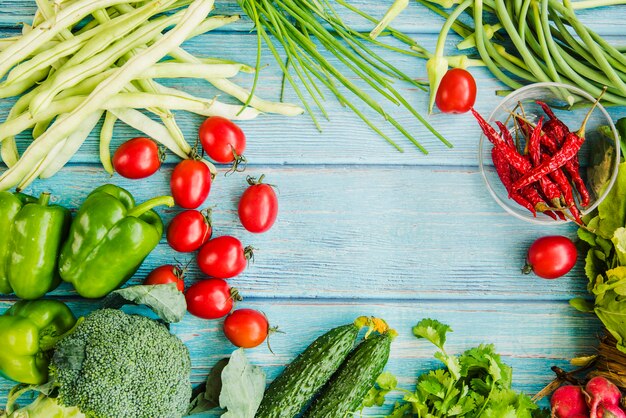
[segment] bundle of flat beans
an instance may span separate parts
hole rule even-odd
[[[544,123],[543,115],[534,126],[521,115],[514,113],[515,126],[525,139],[524,150],[520,151],[511,133],[504,124],[498,121],[499,133],[479,113],[472,109],[473,113],[486,137],[493,145],[491,153],[495,169],[510,198],[536,215],[539,211],[554,219],[564,220],[569,217],[579,224],[582,224],[580,208],[588,206],[590,202],[590,194],[580,174],[578,154],[585,140],[584,133],[586,124],[595,106],[587,114],[578,132],[573,132],[560,120],[556,116],[547,104],[537,101],[546,114],[548,120]]]
[[[22,35],[0,41],[0,89],[0,98],[21,95],[0,127],[1,156],[8,169],[0,177],[0,190],[25,187],[38,177],[51,177],[69,161],[89,135],[104,114],[105,120],[100,136],[100,157],[105,170],[112,172],[109,148],[115,122],[120,120],[151,137],[182,158],[189,158],[193,152],[176,123],[172,110],[184,110],[205,116],[221,116],[231,119],[251,119],[263,112],[296,115],[304,112],[296,105],[264,101],[228,79],[242,72],[254,72],[254,68],[240,63],[219,59],[194,56],[180,46],[184,41],[235,21],[239,16],[207,16],[213,7],[214,0],[161,0],[147,1],[125,0],[37,0],[38,9],[31,25],[25,25]],[[155,78],[203,78],[219,90],[241,101],[240,105],[225,104],[213,98],[199,97],[155,82]],[[18,153],[15,136],[32,128],[33,141],[22,155]],[[143,109],[161,119],[160,123],[137,108]]]

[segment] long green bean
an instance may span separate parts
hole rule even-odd
[[[105,114],[105,118],[100,132],[99,151],[99,155],[101,163],[106,172],[112,175],[114,174],[114,169],[112,163],[110,151],[110,145],[113,135],[114,128],[117,118],[113,113],[107,111]]]
[[[68,132],[72,132],[78,128],[85,117],[95,112],[111,97],[119,92],[126,85],[139,74],[162,59],[170,50],[182,43],[198,24],[202,22],[213,6],[213,0],[197,0],[189,6],[179,24],[169,31],[160,39],[134,57],[129,60],[111,76],[98,85],[90,95],[75,109],[65,117],[57,121],[41,136],[28,147],[19,161],[0,176],[0,190],[5,190],[21,182],[29,172],[32,166],[42,159],[56,144],[66,136]],[[101,6],[90,9],[92,11],[104,7]],[[96,3],[101,0],[90,1],[90,3]]]
[[[59,32],[68,26],[72,25],[79,21],[94,11],[109,6],[120,3],[128,3],[130,0],[80,0],[64,9],[50,20],[48,20],[23,36],[0,53],[0,77],[2,77],[16,64],[27,58],[32,53],[39,48],[42,43],[52,40]]]
[[[173,15],[156,19],[145,25],[139,28],[128,36],[116,42],[100,53],[77,65],[72,66],[66,69],[59,71],[45,81],[42,86],[42,91],[31,100],[30,109],[31,113],[35,114],[50,104],[56,95],[63,89],[76,84],[88,77],[99,73],[106,70],[112,65],[121,57],[134,48],[145,44],[153,38],[155,34],[160,32],[169,26],[181,20],[185,11],[181,11]]]

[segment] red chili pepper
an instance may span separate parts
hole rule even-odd
[[[500,131],[500,135],[503,139],[506,144],[511,147],[515,147],[515,144],[512,136],[510,132],[502,122],[498,121],[495,122],[498,127],[499,127]]]
[[[576,205],[574,200],[573,193],[571,186],[567,178],[561,169],[558,169],[549,174],[550,176],[558,186],[562,193],[564,202],[567,207],[577,223],[582,225],[581,215],[580,211]],[[543,159],[548,159],[549,157],[544,155]]]
[[[562,121],[558,119],[550,107],[545,103],[541,101],[537,100],[536,103],[541,106],[543,110],[550,119],[544,126],[544,132],[549,134],[556,138],[560,146],[562,144],[567,134],[570,132],[568,127]]]
[[[537,181],[549,174],[551,172],[565,165],[567,161],[572,159],[579,151],[584,141],[584,139],[573,133],[569,133],[562,147],[547,160],[531,170],[523,177],[513,184],[513,188],[516,190],[520,189]]]
[[[590,195],[585,183],[580,174],[578,158],[575,158],[568,161],[562,168],[569,176],[578,193],[581,206],[584,207],[588,206],[590,202]],[[558,149],[557,141],[553,136],[546,134],[541,137],[542,139],[541,144],[545,146],[548,151],[553,155]]]
[[[557,219],[557,216],[550,210],[548,205],[545,200],[535,188],[534,186],[528,186],[519,191],[513,190],[512,193],[513,195],[518,194],[530,202],[535,210],[543,213],[555,220]],[[520,178],[523,174],[516,170],[511,167],[511,172],[510,172],[512,181],[515,181]]]
[[[493,147],[491,153],[494,166],[498,175],[509,195],[514,201],[527,209],[536,217],[536,211],[533,205],[517,191],[512,191],[511,188],[512,183],[511,172],[512,167],[511,166],[502,152],[500,152],[499,148]]]
[[[585,140],[584,134],[586,125],[593,111],[599,102],[598,98],[585,117],[577,133],[570,132],[566,135],[561,147],[551,158],[540,165],[534,168],[523,177],[514,183],[513,188],[517,190],[536,181],[545,176],[549,173],[561,167],[574,158],[577,154]],[[603,89],[603,94],[606,89]]]
[[[536,125],[532,130],[528,138],[527,143],[528,150],[531,162],[533,166],[537,166],[541,164],[541,150],[540,138],[542,130],[543,121],[543,117],[541,117]],[[557,185],[546,176],[539,178],[540,189],[546,197],[549,202],[555,207],[559,207],[560,203],[561,193]]]
[[[489,141],[496,145],[499,143],[503,143],[504,141],[498,133],[474,108],[470,108],[471,111],[475,118],[476,118],[481,129]]]

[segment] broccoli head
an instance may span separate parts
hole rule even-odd
[[[58,400],[61,405],[78,407],[87,417],[94,418],[142,417],[151,418],[180,417],[184,415],[188,407],[191,394],[190,374],[191,370],[190,356],[187,347],[163,325],[146,317],[128,314],[116,309],[100,309],[86,316],[83,322],[76,327],[75,331],[60,341],[56,346],[50,365],[50,376],[58,390]]]

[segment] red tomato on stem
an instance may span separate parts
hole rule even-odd
[[[438,108],[444,113],[464,113],[470,110],[474,104],[476,99],[476,83],[471,73],[463,69],[458,68],[454,68],[447,71],[440,83],[436,93],[435,102]]]
[[[233,171],[243,171],[246,160],[243,156],[246,145],[246,138],[241,128],[228,119],[218,116],[213,116],[206,119],[199,128],[199,139],[204,150],[210,158],[219,163],[226,164],[233,162]],[[238,165],[244,164],[243,168],[238,170]]]
[[[231,312],[236,301],[241,301],[242,299],[237,290],[229,286],[225,280],[219,279],[207,279],[195,283],[187,290],[185,294],[188,310],[192,315],[206,319],[215,319],[223,317]]]
[[[538,276],[545,279],[554,279],[562,276],[566,274],[573,268],[576,263],[577,257],[577,250],[574,244],[569,238],[562,236],[545,236],[534,241],[528,249],[527,263],[521,271],[526,274],[533,272]]]
[[[202,205],[208,196],[211,188],[211,173],[209,167],[205,163],[200,160],[192,159],[186,159],[177,164],[172,173],[170,184],[173,197],[177,205],[186,209],[194,209]]]
[[[184,270],[177,266],[167,264],[156,268],[151,272],[148,275],[144,281],[144,285],[158,285],[162,284],[175,283],[179,291],[183,292],[185,288],[184,277]]]
[[[238,212],[240,220],[245,229],[254,233],[260,233],[265,232],[272,227],[276,219],[278,211],[278,200],[272,185],[262,183],[264,176],[263,174],[258,180],[249,176],[247,180],[250,186],[245,190],[240,199],[238,207]]]
[[[112,158],[112,164],[116,172],[123,177],[131,179],[139,179],[147,177],[155,173],[160,167],[165,155],[154,141],[149,138],[142,137],[138,137],[129,140],[120,145],[115,152]]]
[[[190,210],[186,210],[176,215],[172,220],[168,226],[166,235],[169,245],[175,250],[181,252],[192,252],[198,249],[209,240],[212,234],[212,228],[210,218],[210,208],[204,211]]]
[[[201,271],[210,277],[226,279],[239,275],[246,267],[253,254],[253,247],[248,247],[244,248],[240,241],[236,238],[231,236],[222,236],[212,239],[202,246],[198,254],[197,261]]]
[[[271,330],[269,323],[265,315],[258,311],[251,309],[238,309],[229,315],[224,322],[223,329],[225,335],[230,342],[237,347],[250,348],[256,347],[266,340]]]

